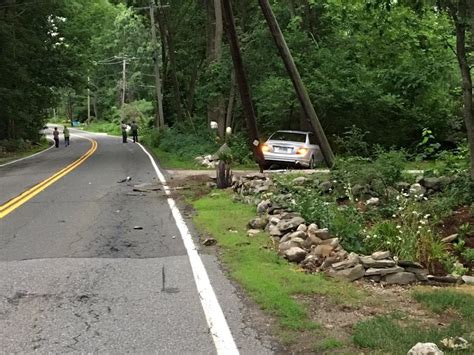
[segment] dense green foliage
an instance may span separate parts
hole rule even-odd
[[[232,78],[232,64],[224,32],[222,54],[218,55],[213,1],[180,0],[169,2],[157,1],[156,16],[159,51],[153,53],[150,33],[149,2],[144,0],[124,1],[49,0],[36,7],[20,0],[10,0],[0,7],[0,37],[2,54],[0,58],[0,93],[4,104],[0,109],[0,138],[34,138],[43,121],[54,112],[71,120],[85,121],[88,117],[86,96],[90,93],[92,117],[118,124],[121,118],[138,120],[144,129],[151,126],[155,117],[154,60],[160,63],[166,125],[178,130],[183,144],[208,135],[208,120],[216,117],[222,125],[227,115],[235,133],[245,134],[245,123]],[[348,151],[336,137],[345,135],[350,127],[362,133],[366,145],[348,150],[365,150],[372,144],[414,148],[424,127],[429,127],[440,141],[454,140],[465,135],[461,116],[460,75],[452,48],[455,44],[452,19],[447,13],[428,6],[415,6],[410,2],[359,0],[349,2],[341,0],[278,0],[271,3],[328,137],[339,151]],[[309,129],[282,63],[256,1],[242,0],[233,4],[243,55],[257,114],[257,122],[262,136],[280,128]],[[122,81],[124,60],[126,84]]]

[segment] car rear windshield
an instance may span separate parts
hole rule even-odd
[[[306,141],[306,134],[299,133],[285,132],[275,132],[270,138],[270,139],[275,140],[288,141],[305,143]]]

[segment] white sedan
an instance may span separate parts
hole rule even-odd
[[[323,160],[323,157],[319,145],[317,144],[315,135],[311,132],[287,130],[280,130],[271,135],[269,139],[262,145],[262,151],[264,155],[265,161],[268,167],[275,164],[280,165],[288,165],[313,169],[315,164]]]

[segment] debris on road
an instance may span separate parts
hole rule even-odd
[[[157,184],[143,183],[144,184],[139,184],[134,186],[133,189],[133,191],[140,192],[147,192],[158,191],[162,189],[161,185]]]
[[[217,244],[217,240],[213,238],[206,238],[203,242],[202,244],[206,246],[211,246]]]
[[[143,227],[139,226],[134,226],[133,229],[136,230],[143,230]]]
[[[116,182],[118,183],[122,183],[131,181],[132,178],[129,176],[127,176],[127,177]]]

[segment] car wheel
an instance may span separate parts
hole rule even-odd
[[[315,165],[315,163],[314,156],[312,156],[309,163],[309,169],[314,169]]]

